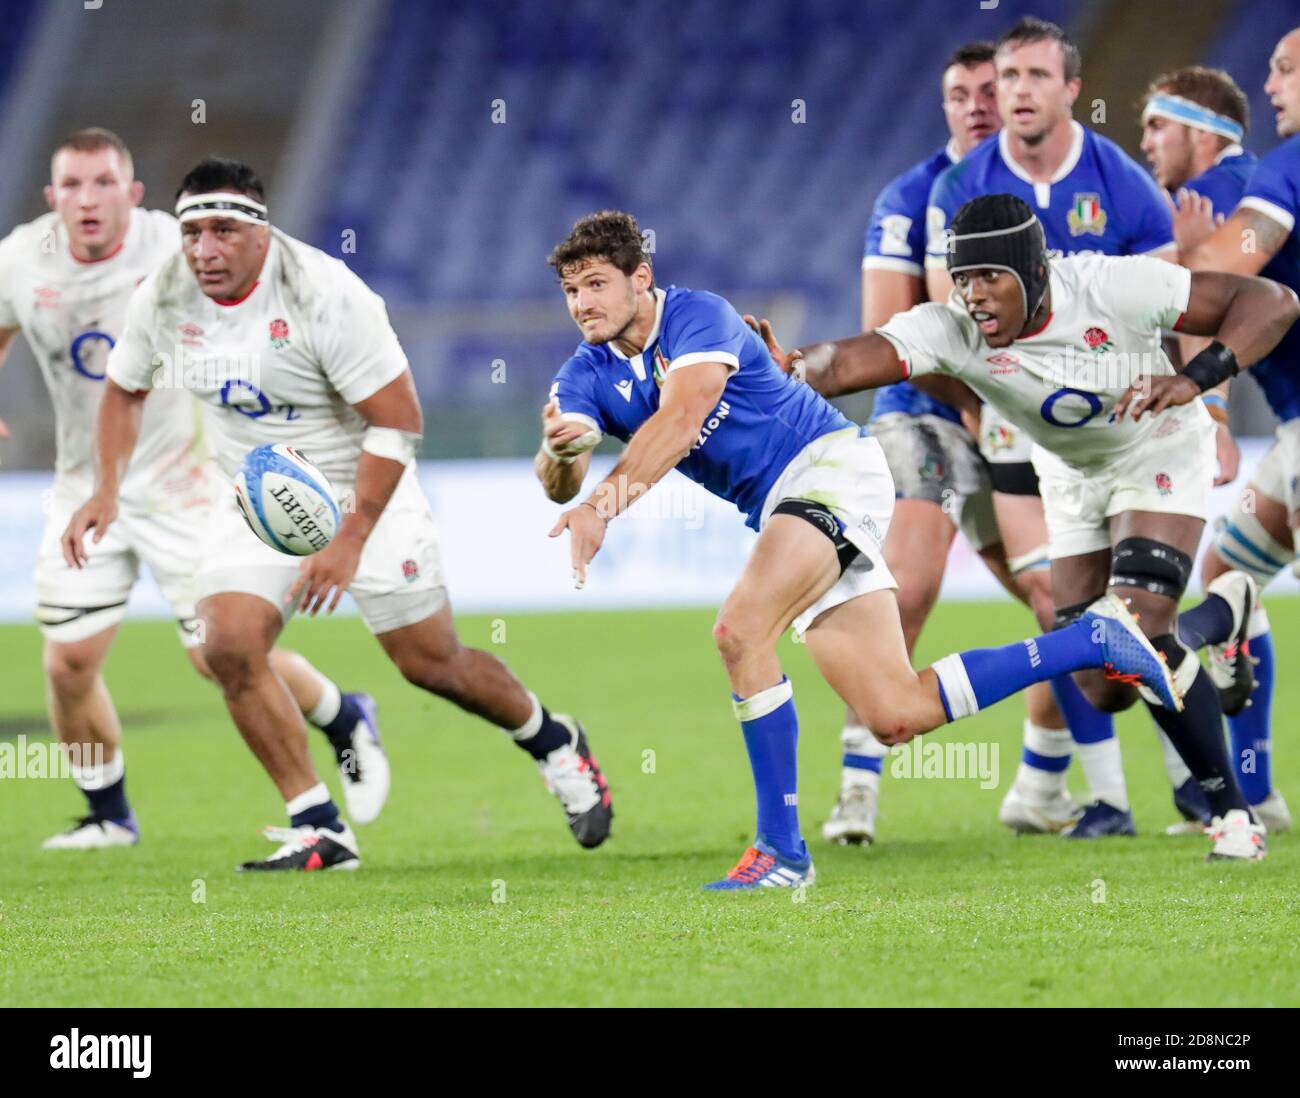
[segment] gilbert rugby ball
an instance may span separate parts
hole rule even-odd
[[[257,537],[272,548],[289,555],[307,556],[324,549],[334,538],[340,522],[339,506],[329,481],[303,453],[292,446],[266,444],[248,452],[234,481],[237,503],[246,522]]]

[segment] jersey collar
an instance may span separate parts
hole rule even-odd
[[[236,306],[248,300],[263,282],[267,282],[272,276],[275,264],[278,259],[278,241],[272,236],[261,270],[251,287],[241,297],[234,299],[224,299],[210,298],[213,304],[225,308]]]
[[[961,158],[955,137],[949,139],[943,150],[947,156],[951,164],[956,164]]]
[[[1226,159],[1244,155],[1244,149],[1240,144],[1232,143],[1222,149],[1216,157],[1213,163],[1217,165]]]
[[[1049,186],[1062,180],[1074,170],[1082,154],[1085,132],[1081,124],[1071,120],[1072,142],[1065,158],[1046,185]],[[1034,187],[1044,185],[1035,182],[1024,169],[1012,156],[1009,149],[1009,130],[1005,127],[998,133],[998,148],[1000,156],[1008,170],[1018,178]]]
[[[657,287],[653,290],[656,300],[656,313],[653,327],[641,352],[634,356],[629,356],[623,353],[612,340],[607,346],[618,359],[625,361],[629,361],[640,358],[647,350],[653,346],[659,337],[661,327],[663,311],[666,298],[666,291]]]

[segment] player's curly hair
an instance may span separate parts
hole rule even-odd
[[[566,269],[593,259],[604,259],[627,275],[631,275],[641,263],[651,263],[640,228],[634,216],[625,212],[613,210],[603,210],[578,219],[568,236],[554,248],[547,261],[558,277],[562,277]]]
[[[1175,95],[1205,107],[1240,124],[1244,132],[1248,132],[1250,119],[1249,102],[1243,91],[1226,71],[1197,65],[1192,65],[1162,73],[1151,82],[1140,104],[1143,109],[1154,95],[1162,93]],[[1226,138],[1221,138],[1225,145],[1231,142]]]

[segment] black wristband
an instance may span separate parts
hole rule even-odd
[[[1216,339],[1206,348],[1193,357],[1181,372],[1197,384],[1201,392],[1205,392],[1226,380],[1237,375],[1239,368],[1235,354]]]

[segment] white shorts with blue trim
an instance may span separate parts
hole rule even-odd
[[[796,635],[801,637],[822,613],[857,597],[881,590],[896,590],[897,584],[884,560],[882,548],[893,513],[895,494],[894,482],[881,445],[855,427],[833,432],[813,441],[792,460],[769,491],[761,513],[760,531],[778,504],[787,499],[805,499],[819,504],[831,511],[841,524],[843,536],[860,551],[838,581],[792,622]]]

